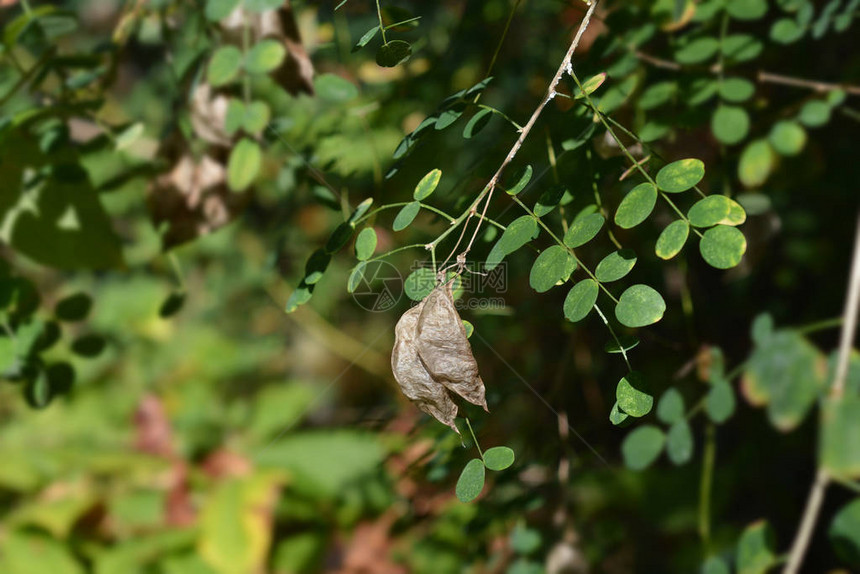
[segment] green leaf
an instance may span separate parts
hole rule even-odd
[[[774,153],[768,141],[763,139],[758,139],[748,144],[742,153],[738,167],[738,177],[745,186],[752,188],[757,187],[764,183],[772,171],[774,164]]]
[[[91,358],[100,355],[106,347],[106,341],[102,336],[95,334],[87,334],[79,337],[72,342],[71,349],[74,353],[83,357]]]
[[[241,0],[207,0],[205,8],[205,15],[207,19],[213,22],[219,21],[227,17],[239,4]]]
[[[567,192],[567,189],[562,185],[553,185],[541,194],[534,207],[533,211],[537,217],[542,217],[552,212],[555,208],[562,200]]]
[[[633,328],[646,326],[657,322],[661,319],[666,308],[663,298],[657,291],[646,285],[638,284],[630,287],[623,292],[615,309],[616,317],[623,325]]]
[[[807,139],[807,135],[804,129],[799,123],[789,120],[782,120],[772,126],[768,139],[774,150],[781,155],[786,156],[795,156],[799,154],[805,146]]]
[[[505,230],[502,235],[496,243],[487,258],[485,265],[486,270],[491,271],[506,256],[522,247],[537,236],[539,232],[537,221],[531,215],[524,215],[513,221]]]
[[[474,331],[474,325],[468,321],[464,320],[462,320],[462,321],[465,331],[467,339],[471,337]]]
[[[268,125],[271,115],[270,107],[265,103],[261,101],[255,101],[248,104],[244,111],[243,124],[243,129],[250,134],[259,134]]]
[[[267,37],[259,42],[250,49],[245,58],[245,68],[249,74],[266,74],[278,68],[282,63],[286,55],[286,49],[281,42]]]
[[[350,223],[346,222],[340,224],[333,232],[329,238],[325,246],[325,251],[330,254],[333,254],[342,249],[351,238],[354,232],[354,226]]]
[[[612,340],[608,342],[604,345],[605,352],[612,354],[620,354],[623,350],[625,353],[639,345],[639,339],[633,336],[627,335],[622,335],[618,337],[618,341]]]
[[[369,210],[373,202],[373,198],[367,198],[359,204],[350,216],[347,223],[355,224],[359,219],[363,217],[365,213]]]
[[[184,305],[186,298],[186,293],[182,291],[172,291],[163,302],[159,309],[158,316],[164,319],[171,317],[180,311]]]
[[[483,108],[477,111],[469,120],[463,130],[463,137],[466,139],[470,139],[484,129],[491,119],[493,115],[491,110]]]
[[[658,427],[651,425],[643,425],[636,428],[624,437],[621,447],[622,455],[625,466],[632,470],[643,470],[652,464],[662,452],[666,438],[663,432]]]
[[[24,573],[42,574],[50,572],[52,574],[83,574],[87,571],[76,558],[72,551],[70,544],[57,541],[52,537],[43,533],[31,532],[21,529],[10,529],[0,543],[0,553],[3,557],[3,570],[11,574]]]
[[[697,64],[705,61],[715,56],[720,46],[720,42],[716,38],[708,37],[695,39],[689,42],[675,53],[675,59],[678,63],[685,64]]]
[[[404,291],[409,298],[414,301],[420,301],[426,297],[436,287],[436,275],[431,267],[420,267],[408,275],[404,283]]]
[[[314,89],[318,97],[325,101],[333,103],[342,103],[350,101],[358,97],[359,93],[358,89],[353,83],[342,77],[334,74],[321,74],[313,79]]]
[[[242,53],[237,47],[230,45],[218,47],[212,56],[207,69],[207,80],[212,86],[216,87],[224,85],[234,80],[238,74],[242,63]]]
[[[746,21],[757,20],[761,18],[767,13],[768,7],[766,0],[728,0],[726,4],[726,10],[730,16],[736,19]]]
[[[802,38],[806,31],[806,29],[797,23],[794,19],[788,18],[783,18],[774,22],[770,29],[769,37],[773,41],[780,44],[788,44],[793,43]]]
[[[374,474],[387,456],[387,448],[383,446],[379,436],[368,432],[348,429],[302,430],[294,429],[263,449],[258,450],[252,455],[254,468],[262,470],[272,469],[279,473],[286,471],[289,475],[289,489],[296,498],[316,505],[343,495],[347,488],[351,485],[374,482]],[[253,510],[259,514],[260,505],[256,505]]]
[[[636,264],[637,258],[634,251],[630,249],[622,249],[608,255],[600,261],[595,270],[595,276],[599,282],[604,283],[615,281],[620,279],[627,275],[633,268]]]
[[[564,314],[567,319],[572,322],[577,322],[586,317],[595,304],[597,299],[599,288],[598,283],[591,279],[585,279],[575,284],[566,297],[563,306]]]
[[[366,268],[367,264],[365,261],[361,261],[353,268],[348,278],[347,285],[347,289],[348,293],[354,293],[364,277],[364,272]]]
[[[667,454],[671,462],[676,465],[681,465],[687,463],[692,456],[694,448],[694,442],[691,429],[686,419],[682,418],[671,425],[667,435],[667,440],[666,444]]]
[[[743,208],[734,201],[723,195],[713,195],[704,198],[698,201],[692,206],[687,215],[692,225],[701,228],[710,227],[718,224],[733,225],[738,225],[744,222],[746,217]],[[740,221],[736,221],[732,211],[739,213]]]
[[[657,409],[657,416],[660,421],[670,425],[675,423],[683,419],[685,412],[684,398],[676,388],[670,388],[663,394],[658,402]]]
[[[722,424],[733,415],[736,407],[736,400],[732,385],[725,381],[719,381],[713,384],[706,396],[705,407],[708,416],[715,424]]]
[[[442,174],[441,169],[433,169],[422,178],[414,189],[413,196],[414,200],[418,201],[422,201],[431,195],[439,184]]]
[[[577,94],[575,99],[580,99],[595,92],[606,80],[607,74],[604,72],[591,77],[582,84],[582,88]]]
[[[582,246],[594,238],[603,226],[605,221],[602,215],[598,213],[592,213],[575,219],[565,235],[563,241],[565,245],[571,248],[576,248]]]
[[[720,105],[717,109],[712,117],[711,126],[712,131],[716,139],[722,143],[728,145],[736,144],[743,140],[748,135],[750,126],[750,119],[748,114],[744,108],[737,106]]]
[[[404,206],[397,214],[393,223],[393,231],[401,231],[411,224],[419,212],[421,207],[419,201],[413,201]]]
[[[613,406],[610,412],[609,419],[612,424],[617,426],[621,424],[628,419],[629,415],[623,412],[619,407],[617,400],[613,405]]]
[[[224,127],[226,133],[231,136],[244,126],[246,110],[244,102],[236,98],[230,98],[228,102],[227,108],[225,116]]]
[[[751,81],[741,78],[726,78],[720,83],[719,90],[720,97],[726,101],[740,103],[749,99],[755,94],[755,86]]]
[[[848,479],[860,479],[860,397],[855,394],[846,394],[840,398],[827,398],[822,401],[822,426],[819,451],[820,455],[820,464],[832,476]]]
[[[641,109],[646,111],[656,108],[669,101],[676,94],[678,86],[676,82],[672,81],[663,81],[652,84],[644,90],[637,102],[637,106]]]
[[[84,320],[89,313],[92,306],[92,298],[85,293],[76,293],[62,299],[56,304],[55,311],[56,317],[62,321],[72,322]]]
[[[280,8],[284,4],[283,0],[244,0],[244,8],[253,13],[259,13]]]
[[[145,130],[144,124],[141,122],[137,122],[132,124],[116,135],[115,140],[115,146],[116,150],[121,151],[130,148],[143,134]]]
[[[656,181],[658,188],[668,193],[680,193],[692,188],[700,182],[704,176],[705,170],[703,162],[698,159],[683,159],[671,163],[663,167],[658,173],[656,177]]]
[[[401,40],[394,40],[383,45],[377,50],[376,57],[377,64],[382,67],[394,67],[408,60],[412,54],[412,48],[409,43]]]
[[[303,281],[308,285],[314,285],[321,279],[331,260],[331,256],[322,249],[318,249],[312,253],[305,265],[305,275]]]
[[[747,244],[745,235],[734,227],[723,225],[717,225],[704,233],[699,245],[700,252],[704,260],[713,267],[720,269],[729,269],[739,264],[746,250]]]
[[[652,409],[654,400],[652,396],[640,389],[645,388],[645,381],[640,372],[632,371],[620,380],[616,388],[616,400],[619,407],[622,411],[631,416],[639,418],[648,414]]]
[[[528,528],[521,518],[516,524],[510,535],[510,548],[516,553],[524,556],[533,554],[540,548],[542,541],[540,532],[534,529]]]
[[[726,36],[722,44],[723,52],[727,59],[735,63],[744,62],[755,59],[762,51],[764,47],[763,43],[753,36],[748,34],[736,34]]]
[[[365,32],[356,44],[351,51],[354,53],[358,51],[366,45],[376,36],[380,29],[381,28],[377,25]]]
[[[211,489],[203,500],[199,518],[199,540],[197,548],[204,560],[219,571],[250,572],[262,570],[268,554],[271,537],[268,527],[269,518],[266,513],[260,512],[260,508],[268,504],[275,493],[280,480],[274,473],[259,473],[248,477],[228,479],[220,482]]]
[[[455,489],[456,497],[462,502],[466,503],[470,502],[478,497],[483,489],[485,478],[485,467],[483,462],[476,458],[469,461],[464,468],[459,477]]]
[[[717,556],[710,556],[705,562],[700,570],[700,574],[731,574],[730,568],[723,559]]]
[[[650,183],[641,183],[632,189],[622,200],[615,214],[615,223],[620,227],[626,229],[630,229],[643,222],[650,215],[654,208],[658,195],[656,187]]]
[[[860,567],[860,498],[856,498],[840,509],[834,517],[828,530],[828,535],[836,553],[843,561],[855,568]]]
[[[776,563],[777,558],[772,549],[773,545],[773,534],[766,521],[760,520],[749,525],[743,532],[739,541],[736,556],[736,564],[737,574],[764,574]]]
[[[52,391],[49,381],[45,372],[41,372],[33,379],[28,381],[24,389],[24,395],[30,407],[34,409],[43,409],[49,405],[53,398],[54,394]]]
[[[755,345],[763,346],[769,343],[775,332],[775,327],[773,317],[768,313],[760,313],[754,320],[751,326],[751,340],[757,344]]]
[[[483,459],[487,469],[495,471],[499,471],[507,469],[514,463],[515,457],[514,451],[508,447],[504,446],[500,446],[491,448],[484,452]]]
[[[535,261],[530,273],[529,281],[532,288],[539,293],[546,292],[557,284],[568,279],[577,266],[576,261],[565,248],[558,245],[553,245],[542,251]]]
[[[367,227],[360,232],[356,238],[355,247],[356,256],[358,260],[363,261],[367,260],[374,254],[377,244],[377,235],[375,231],[372,227]]]
[[[792,430],[801,423],[823,387],[826,370],[826,360],[819,350],[799,334],[793,331],[781,330],[773,332],[769,337],[765,334],[767,319],[763,317],[755,321],[753,328],[754,337],[765,338],[762,342],[756,339],[756,346],[747,361],[741,382],[744,396],[754,406],[767,406],[768,419],[778,429],[784,431]]]
[[[519,193],[527,186],[533,175],[533,170],[531,165],[527,165],[518,172],[517,183],[513,185],[510,189],[506,189],[506,193],[513,196]]]
[[[831,108],[825,101],[817,100],[812,100],[803,105],[798,116],[799,121],[806,126],[811,128],[820,127],[826,124],[830,121],[831,112]]]
[[[245,190],[255,179],[260,169],[262,159],[260,147],[255,141],[244,137],[232,150],[229,157],[227,169],[227,181],[230,189],[237,192]]]

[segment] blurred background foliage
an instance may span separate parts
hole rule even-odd
[[[472,505],[456,501],[453,484],[469,456],[456,435],[418,412],[398,391],[388,367],[394,322],[409,305],[405,296],[387,312],[368,312],[344,289],[354,261],[336,254],[292,314],[283,313],[288,300],[308,280],[305,263],[362,200],[409,202],[418,179],[435,167],[444,174],[433,199],[455,214],[467,207],[503,159],[518,131],[497,112],[480,133],[463,134],[478,109],[445,99],[492,76],[479,101],[522,124],[540,99],[587,7],[577,0],[383,1],[320,2],[245,0],[245,13],[232,0],[78,0],[61,3],[0,0],[3,39],[0,75],[0,304],[2,308],[0,424],[0,573],[205,573],[686,572],[764,572],[783,563],[816,468],[817,416],[808,414],[824,387],[836,329],[770,335],[771,324],[800,326],[836,317],[842,310],[856,207],[859,60],[855,0],[705,0],[602,3],[573,62],[579,78],[608,73],[596,104],[643,140],[627,140],[637,159],[701,157],[707,167],[706,189],[733,197],[747,210],[747,252],[740,265],[726,272],[710,268],[692,248],[667,264],[651,255],[659,231],[672,217],[660,209],[646,226],[616,234],[641,250],[637,272],[662,292],[669,309],[662,322],[637,334],[641,342],[630,354],[656,399],[673,387],[692,428],[690,454],[667,460],[637,459],[648,448],[621,448],[627,432],[609,422],[617,380],[627,373],[618,355],[604,353],[610,335],[595,314],[575,325],[563,320],[561,289],[536,296],[525,278],[534,249],[510,254],[504,308],[463,312],[476,329],[472,343],[486,386],[491,415],[466,407],[483,447],[507,444],[517,452],[515,467],[490,477],[491,487]],[[614,209],[631,186],[621,152],[584,107],[560,96],[551,103],[518,157],[537,174],[523,196],[535,201],[550,185],[565,185],[569,215],[601,201]],[[809,573],[860,568],[860,508],[848,487],[830,493],[805,563]],[[380,252],[429,241],[446,223],[425,211],[406,231],[391,232],[389,212],[373,222]],[[701,401],[718,378],[735,408],[719,413]],[[768,401],[775,373],[801,390],[781,406]],[[388,257],[404,277],[427,254],[420,247]],[[844,462],[849,487],[859,472],[856,440]],[[381,49],[380,20],[407,58]],[[497,236],[490,226],[472,255],[483,259]],[[489,213],[503,220],[509,198],[501,196]],[[666,405],[658,420],[670,425],[679,416]],[[421,123],[447,112],[451,127]],[[741,386],[735,367],[749,358]],[[766,544],[764,518],[776,542]],[[576,92],[568,77],[559,92]],[[848,392],[860,386],[853,369]],[[599,248],[582,250],[594,262]]]

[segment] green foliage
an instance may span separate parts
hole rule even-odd
[[[763,308],[796,325],[841,309],[849,210],[853,164],[844,128],[857,118],[848,76],[858,1],[758,0],[628,2],[599,12],[570,62],[557,60],[585,8],[538,1],[534,6],[491,0],[460,11],[445,3],[414,3],[415,15],[393,2],[309,6],[275,0],[207,0],[199,5],[172,0],[111,8],[86,0],[70,9],[15,1],[5,7],[0,85],[0,236],[6,246],[0,266],[0,363],[2,404],[0,489],[4,492],[0,571],[223,573],[348,570],[370,537],[379,569],[420,573],[507,568],[509,572],[541,572],[562,555],[608,570],[607,556],[632,556],[641,571],[726,573],[732,555],[739,573],[773,569],[787,550],[771,543],[765,522],[750,525],[732,550],[730,526],[749,517],[724,502],[738,494],[724,477],[739,477],[775,520],[806,491],[778,474],[777,460],[808,459],[812,431],[819,437],[818,466],[837,482],[854,489],[860,474],[856,360],[842,396],[829,393],[834,370],[819,347],[832,339],[755,320],[751,348],[741,328]],[[523,472],[512,472],[514,449],[498,445],[470,460],[455,435],[436,427],[385,387],[394,315],[427,296],[441,275],[454,282],[462,323],[487,384],[489,408],[475,428],[517,444]],[[857,567],[856,505],[850,503],[829,522],[837,567]],[[622,435],[613,425],[626,427],[620,453],[627,469],[646,470],[666,451],[668,463],[637,475],[604,468]],[[757,431],[744,403],[762,407],[779,434]],[[554,533],[550,516],[567,516],[580,536]],[[815,557],[827,555],[824,537],[814,536]],[[821,53],[844,56],[822,68]],[[618,538],[635,523],[638,536]]]
[[[462,502],[467,503],[472,501],[478,497],[484,488],[485,476],[485,467],[484,462],[480,459],[476,458],[469,461],[461,473],[456,485],[455,492],[458,499]]]

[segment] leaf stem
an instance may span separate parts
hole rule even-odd
[[[711,506],[711,497],[716,450],[715,424],[709,421],[706,426],[704,451],[702,465],[702,471],[700,485],[699,517],[698,526],[699,533],[707,555],[709,549],[710,541]]]
[[[484,456],[477,439],[475,434],[473,430],[468,417],[464,417],[468,428],[472,438],[482,460],[483,460]]]
[[[384,25],[381,13],[380,1],[376,0],[376,6],[379,23],[379,27],[382,35],[383,44],[387,44],[387,42],[385,34],[386,28]]]
[[[576,260],[578,267],[582,268],[615,303],[618,304],[618,300],[596,277],[585,265],[578,257],[575,253],[573,249],[564,244],[563,240],[559,239],[551,229],[529,208],[516,196],[512,196],[512,199],[530,215],[534,218],[538,224],[548,233],[557,244],[566,250]]]
[[[492,195],[506,167],[513,161],[546,105],[556,96],[556,87],[560,81],[563,74],[571,69],[571,59],[580,42],[582,36],[589,24],[592,15],[598,4],[596,0],[591,5],[581,21],[579,28],[564,57],[550,83],[544,96],[521,131],[519,136],[515,142],[504,160],[467,212],[455,221],[457,225],[465,219],[465,225],[457,242],[451,252],[442,263],[443,267],[455,254],[465,235],[465,231],[468,226],[468,220],[477,215],[477,208],[482,200],[485,200],[484,207],[473,232],[470,240],[463,252],[457,255],[457,262],[463,261],[473,245],[492,199]],[[442,235],[447,235],[452,230],[448,230]],[[439,243],[438,239],[432,243]]]
[[[626,351],[623,345],[608,321],[606,317],[600,309],[596,303],[594,308],[606,326],[617,345],[618,345],[629,372],[632,372],[633,370],[628,358]]]

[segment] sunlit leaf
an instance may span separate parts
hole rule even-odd
[[[706,262],[713,267],[720,269],[727,269],[737,266],[746,250],[747,244],[745,236],[735,227],[724,225],[718,225],[704,232],[699,245],[701,255]]]
[[[623,292],[615,309],[616,317],[623,325],[633,328],[646,326],[658,322],[665,312],[666,306],[662,297],[656,290],[646,285],[638,284],[630,287]]]
[[[628,229],[640,224],[650,215],[654,208],[658,194],[656,187],[650,183],[642,183],[631,189],[621,202],[615,214],[615,223],[620,227]]]
[[[591,279],[584,279],[574,285],[567,295],[565,299],[563,308],[565,317],[570,321],[577,322],[585,318],[594,306],[597,299],[599,288],[598,283]]]

